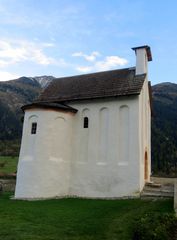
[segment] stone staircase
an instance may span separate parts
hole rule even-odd
[[[148,183],[146,183],[140,196],[141,196],[142,199],[151,199],[168,198],[173,198],[174,196],[174,185],[172,184],[162,184],[150,182]]]

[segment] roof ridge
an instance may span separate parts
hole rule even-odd
[[[121,71],[130,70],[134,70],[137,68],[133,67],[130,67],[126,68],[117,69],[102,71],[89,73],[83,74],[74,75],[70,76],[57,77],[53,80],[55,81],[59,79],[73,78],[77,77],[86,76],[96,75],[98,74],[111,73]]]

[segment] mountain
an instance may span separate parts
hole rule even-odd
[[[50,82],[54,79],[56,78],[52,76],[48,76],[44,75],[45,76],[37,76],[33,78],[30,79],[35,79],[40,85],[43,89],[44,88],[47,87]]]
[[[26,104],[30,102],[36,98],[39,94],[41,90],[41,86],[37,80],[25,77],[21,77],[21,78],[14,80],[2,82],[0,82],[0,140],[12,140],[17,139],[21,137],[21,132],[22,124],[20,120],[23,114],[21,110],[21,106]]]
[[[152,87],[153,108],[152,125],[152,167],[154,174],[162,172],[162,174],[171,175],[175,176],[177,172],[177,84],[167,82],[165,83],[157,84]]]

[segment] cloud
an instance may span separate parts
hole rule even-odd
[[[85,66],[87,67],[82,66],[78,67],[80,66],[76,67],[76,70],[80,72],[87,73],[88,72],[90,72],[94,69],[90,66]]]
[[[99,52],[95,51],[94,51],[89,55],[85,54],[82,52],[77,52],[72,54],[73,57],[83,57],[86,61],[93,62],[95,61],[97,57],[101,55]]]
[[[5,81],[19,78],[20,76],[19,75],[4,71],[0,71],[0,81]]]
[[[59,65],[64,64],[64,60],[62,59],[57,60],[51,57],[47,56],[44,52],[45,48],[53,47],[54,45],[51,43],[43,43],[33,42],[21,40],[0,40],[0,68],[4,67],[21,62],[30,61],[37,64],[42,65]]]
[[[121,66],[123,66],[127,64],[128,62],[128,60],[124,59],[126,58],[122,58],[117,56],[108,56],[102,61],[100,61],[96,62],[95,66],[94,66],[96,70],[101,71],[107,70]]]
[[[124,58],[122,58],[118,56],[106,56],[103,60],[99,61],[90,61],[94,64],[87,66],[77,66],[76,69],[77,71],[85,73],[89,72],[98,71],[104,71],[113,69],[117,68],[121,66],[121,67],[127,64],[128,62],[128,60]],[[86,55],[81,52],[78,53],[74,53],[78,55],[76,56],[84,56]],[[91,55],[88,56],[92,56],[93,52]],[[86,58],[85,59],[88,61]],[[100,54],[99,55],[100,57]]]

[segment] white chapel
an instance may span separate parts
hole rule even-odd
[[[151,51],[149,46],[140,46],[133,49],[136,55],[136,67],[108,71],[55,79],[49,85],[41,94],[37,100],[31,104],[21,107],[25,113],[22,140],[17,173],[17,180],[15,194],[15,199],[35,199],[74,196],[92,198],[107,198],[134,197],[139,195],[144,186],[145,182],[150,180],[151,164],[151,88],[148,79],[148,61],[152,61]]]

